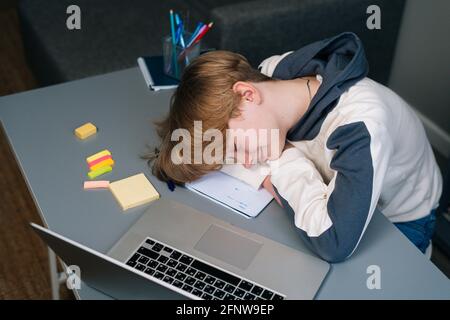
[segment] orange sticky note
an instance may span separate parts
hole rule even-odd
[[[114,160],[110,158],[109,158],[91,166],[90,165],[90,170],[92,170],[93,171],[105,166],[113,166],[114,164]]]
[[[88,163],[88,164],[90,167],[107,159],[111,159],[112,158],[111,155],[106,155],[89,162]]]

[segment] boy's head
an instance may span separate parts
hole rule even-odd
[[[183,183],[195,180],[208,172],[220,169],[223,162],[209,163],[194,161],[196,151],[202,153],[214,138],[207,142],[203,137],[195,143],[194,138],[198,133],[201,138],[208,129],[217,129],[225,139],[226,135],[226,130],[230,128],[235,129],[239,128],[246,129],[253,123],[258,124],[265,128],[275,128],[276,124],[270,123],[270,118],[261,112],[257,113],[250,108],[243,108],[246,103],[254,103],[254,99],[263,99],[255,91],[256,84],[275,80],[252,68],[244,56],[232,52],[219,50],[206,53],[199,56],[186,67],[179,85],[170,100],[170,110],[168,116],[162,121],[157,123],[158,134],[162,140],[158,153],[154,160],[152,171],[155,176],[164,181],[171,180],[176,183]],[[182,150],[178,155],[184,159],[189,158],[188,163],[173,161],[173,149],[183,139],[174,138],[173,132],[181,128],[186,129],[192,138],[189,142],[189,152]],[[221,152],[225,158],[227,142],[234,145],[234,141],[223,141]],[[243,115],[247,117],[247,121],[239,121]],[[194,130],[194,120],[198,123]],[[255,150],[245,151],[252,154]],[[197,126],[201,120],[201,129]],[[198,150],[194,150],[194,145]],[[229,140],[239,138],[235,137]]]

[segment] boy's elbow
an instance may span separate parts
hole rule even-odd
[[[330,263],[339,263],[344,261],[351,256],[351,253],[346,253],[348,252],[343,253],[339,252],[330,252],[332,253],[328,253],[325,255],[320,254],[321,258],[326,261]]]
[[[332,227],[318,236],[310,236],[303,230],[299,229],[299,233],[302,239],[308,244],[310,249],[318,255],[322,259],[330,263],[336,263],[343,262],[351,256],[355,250],[358,244],[360,236],[360,232],[345,232],[342,230]]]
[[[328,246],[324,246],[316,247],[316,253],[324,260],[330,263],[337,263],[342,262],[349,258],[352,254],[354,250],[355,246],[356,245],[340,245],[334,244],[336,245]]]

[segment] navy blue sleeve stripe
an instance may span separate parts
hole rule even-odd
[[[336,151],[330,164],[331,168],[337,171],[334,188],[327,202],[327,211],[333,225],[318,237],[309,237],[303,230],[298,229],[301,237],[315,253],[325,260],[332,262],[340,262],[349,256],[357,245],[364,228],[370,212],[374,171],[370,149],[371,137],[364,122],[356,122],[338,127],[330,136],[327,142],[327,147]],[[294,212],[286,200],[282,198],[275,187],[275,190],[282,201],[284,208],[294,217]]]

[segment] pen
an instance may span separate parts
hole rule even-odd
[[[181,22],[180,27],[180,36],[179,40],[181,45],[183,48],[184,50],[185,46],[185,43],[183,35],[184,30],[184,26],[183,22]]]
[[[192,38],[190,42],[183,51],[179,54],[178,59],[179,61],[191,48],[192,50],[193,44],[194,44],[198,43],[211,28],[213,24],[213,22],[211,22],[207,25],[204,25],[200,30],[195,38]]]
[[[175,42],[177,44],[178,44],[180,40],[180,36],[182,31],[182,22],[178,14],[176,12],[175,14],[175,23],[177,27]]]
[[[197,39],[198,36],[207,26],[200,22],[197,26],[196,31],[195,30],[191,37],[191,38],[186,46],[186,47],[183,51],[182,50],[178,56],[178,60],[182,60],[180,59],[185,56],[192,48],[191,46],[193,42]]]
[[[174,18],[173,11],[174,10],[170,9],[170,23],[171,27],[172,43],[172,50],[173,60],[175,71],[175,76],[178,77],[178,69],[176,55],[176,50],[175,35]]]
[[[199,34],[194,41],[194,44],[200,41],[204,36],[211,28],[213,24],[213,22],[211,22],[200,32],[199,33]]]
[[[191,39],[187,45],[187,47],[190,47],[192,44],[198,37],[207,27],[207,25],[203,25],[198,31],[196,35],[193,37]]]
[[[180,43],[182,48],[184,49],[185,47],[185,43],[183,34],[184,30],[184,25],[182,20],[179,16],[178,13],[175,13],[175,20],[177,27],[176,44]],[[189,60],[187,56],[186,55],[185,62],[187,66],[189,64]]]
[[[171,192],[173,192],[175,188],[175,185],[173,181],[172,180],[168,180],[167,183],[168,187]]]
[[[175,38],[175,42],[176,46],[178,44],[180,40],[181,30],[182,25],[178,25]]]
[[[185,49],[186,48],[183,34],[184,32],[184,25],[182,21],[180,23],[180,30],[181,28],[180,37],[180,43],[183,49]],[[185,58],[186,65],[190,64],[189,63],[189,59],[187,55]]]
[[[195,31],[192,34],[190,38],[187,43],[190,43],[197,35],[199,31],[203,26],[203,23],[201,22],[199,22],[196,27]]]

